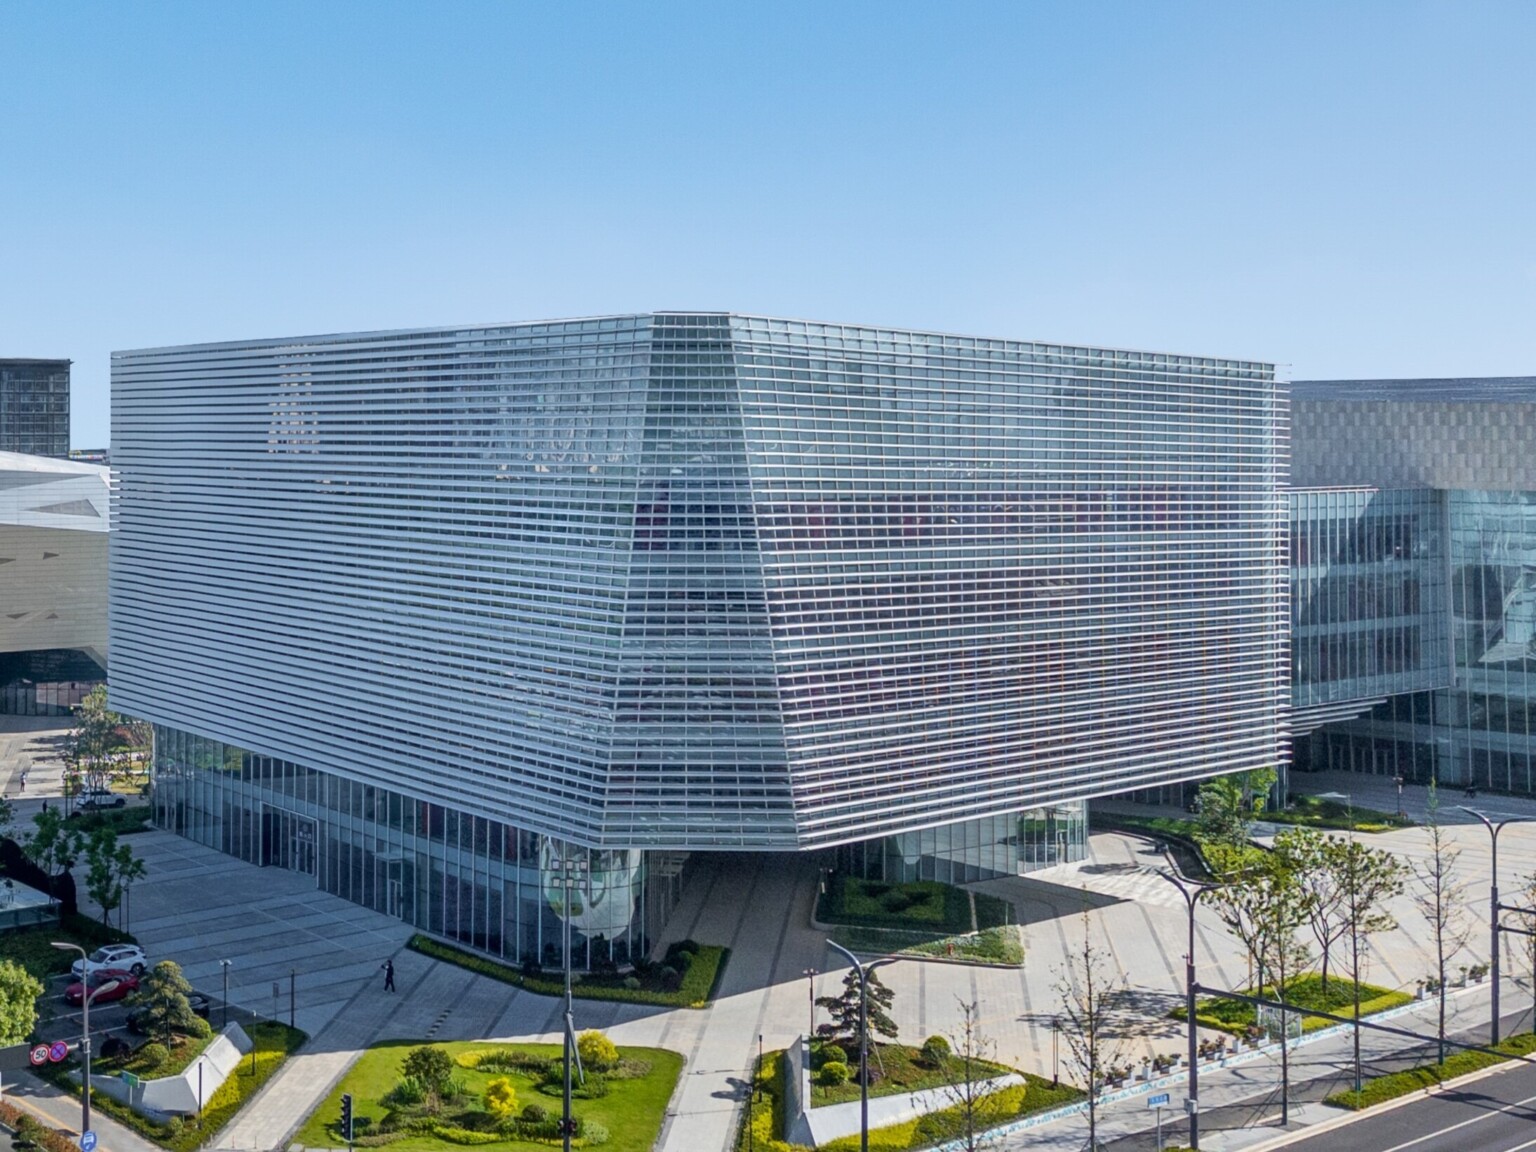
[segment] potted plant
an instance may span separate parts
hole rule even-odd
[[[1490,969],[1490,965],[1481,963],[1472,965],[1468,970],[1468,974],[1474,983],[1481,983],[1486,977]]]

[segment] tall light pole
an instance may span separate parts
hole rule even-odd
[[[878,959],[862,966],[852,952],[830,939],[826,943],[848,959],[857,975],[860,988],[860,1009],[859,1020],[861,1109],[860,1114],[860,1152],[868,1152],[868,1022],[867,1017],[869,976],[878,968],[895,962],[895,958],[889,957]]]
[[[555,860],[563,887],[562,930],[564,961],[564,1062],[562,1123],[563,1152],[571,1152],[574,1127],[572,1112],[572,1064],[580,1058],[575,1049],[573,1012],[571,945],[572,891],[578,878],[586,875],[587,859],[573,844],[561,841],[561,848]]]
[[[820,973],[813,967],[808,967],[802,971],[808,980],[809,1018],[810,1027],[807,1036],[808,1045],[815,1032],[815,977]]]
[[[1186,902],[1188,918],[1188,938],[1186,960],[1186,1004],[1188,1063],[1188,1096],[1189,1146],[1195,1152],[1199,1151],[1198,1064],[1196,1014],[1195,933],[1195,910],[1200,897],[1220,886],[1189,881],[1170,871],[1159,873],[1178,889]],[[1282,1015],[1282,1041],[1284,1038],[1284,1020]]]
[[[219,960],[222,970],[222,996],[221,1000],[222,1008],[222,1027],[228,1027],[228,1001],[229,971],[231,962],[228,958]]]
[[[82,1099],[82,1134],[91,1130],[91,1043],[89,1025],[89,1006],[93,995],[90,978],[89,961],[85,949],[79,945],[67,942],[52,942],[53,947],[62,950],[80,952],[82,964],[82,1007],[83,1011],[81,1053],[83,1062]]]
[[[1481,822],[1490,833],[1491,847],[1490,912],[1492,1002],[1491,1007],[1490,1046],[1496,1046],[1500,1040],[1500,919],[1498,876],[1498,835],[1509,824],[1525,821],[1525,817],[1513,817],[1495,822],[1482,813],[1465,806],[1457,806]]]

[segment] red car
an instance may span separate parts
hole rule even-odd
[[[120,969],[99,969],[88,977],[92,1004],[121,1000],[138,989],[140,980],[129,971]],[[66,987],[65,998],[70,1004],[77,1005],[82,1003],[86,987],[85,982],[75,982]]]

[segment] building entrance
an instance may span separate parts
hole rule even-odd
[[[268,806],[263,809],[262,830],[262,865],[283,868],[313,877],[316,873],[317,845],[316,820],[281,809]]]

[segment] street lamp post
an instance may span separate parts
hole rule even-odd
[[[1403,792],[1405,781],[1404,775],[1398,774],[1393,777],[1393,783],[1395,784],[1397,793],[1397,814],[1400,821],[1406,821],[1403,799]]]
[[[1195,1152],[1199,1151],[1198,1072],[1198,1054],[1196,1021],[1195,926],[1195,909],[1201,897],[1219,886],[1191,882],[1169,871],[1159,873],[1178,889],[1186,902],[1188,919],[1188,937],[1186,959],[1186,1008],[1187,1030],[1189,1147]],[[1284,1021],[1282,1017],[1282,1042],[1284,1038]]]
[[[88,957],[84,947],[68,942],[52,942],[53,947],[62,950],[80,952],[82,964],[82,1007],[83,1011],[81,1052],[83,1064],[82,1095],[82,1135],[91,1130],[91,1043],[89,1025],[89,1007],[93,994],[90,984],[90,974]]]
[[[562,1129],[563,1152],[571,1152],[574,1127],[572,1112],[572,1063],[580,1057],[575,1051],[573,1015],[571,945],[572,891],[578,878],[585,875],[587,861],[572,844],[563,841],[557,862],[564,895],[562,911],[562,935],[564,959],[564,1059]]]
[[[221,999],[222,1009],[221,1014],[223,1028],[228,1026],[228,1003],[229,969],[232,962],[228,959],[220,959],[220,963],[222,970],[222,995]]]
[[[808,980],[809,1016],[810,1027],[807,1036],[807,1044],[814,1037],[815,1029],[815,977],[820,973],[813,967],[808,967],[802,971]]]
[[[894,958],[881,958],[862,966],[852,952],[830,939],[826,943],[847,958],[857,975],[860,988],[859,1038],[860,1046],[860,1148],[861,1152],[868,1152],[868,1023],[867,1019],[868,977],[878,968],[895,962]]]
[[[1490,1046],[1496,1046],[1500,1040],[1500,937],[1498,871],[1498,835],[1509,824],[1525,821],[1525,817],[1513,817],[1495,822],[1482,813],[1465,806],[1459,806],[1461,810],[1468,813],[1481,822],[1490,833],[1491,849],[1490,912],[1491,956],[1490,962],[1492,994],[1490,1036]]]
[[[1059,1087],[1059,1049],[1058,1045],[1061,1022],[1059,1018],[1052,1018],[1052,1052],[1053,1072],[1052,1085],[1053,1089]]]

